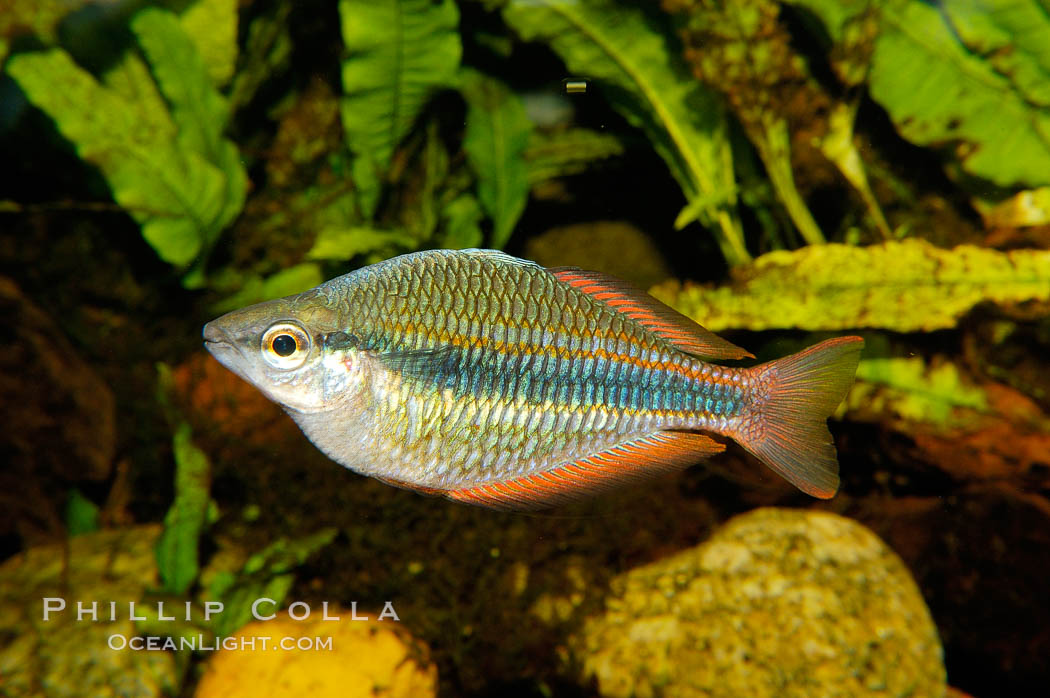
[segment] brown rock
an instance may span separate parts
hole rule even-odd
[[[70,482],[105,479],[111,471],[115,445],[115,402],[111,391],[88,364],[83,361],[55,323],[10,280],[0,277],[0,313],[4,318],[5,350],[0,353],[0,421],[5,425],[0,434],[0,449],[9,464],[0,474],[0,510],[8,515],[0,518],[0,534],[15,530],[23,538],[34,542],[61,530],[61,508]]]

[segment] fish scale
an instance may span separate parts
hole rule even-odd
[[[699,431],[732,437],[798,487],[817,496],[830,496],[838,485],[837,464],[824,421],[849,387],[862,343],[857,337],[831,340],[784,359],[750,368],[717,367],[704,359],[736,359],[750,355],[617,279],[575,269],[550,270],[491,250],[432,251],[406,255],[353,272],[302,294],[235,311],[205,326],[206,347],[222,362],[283,406],[316,445],[346,467],[403,486],[485,506],[513,508],[550,504],[690,464],[723,448]],[[292,354],[280,354],[269,338],[283,332],[295,340]]]

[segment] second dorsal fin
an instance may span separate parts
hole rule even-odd
[[[732,359],[753,358],[752,354],[722,338],[627,282],[605,274],[571,267],[561,267],[548,270],[559,280],[603,302],[615,310],[632,318],[679,349],[703,359]]]

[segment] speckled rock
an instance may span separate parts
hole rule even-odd
[[[356,612],[371,620],[351,620],[351,611],[329,608],[329,615],[341,620],[323,620],[320,613],[312,613],[309,618],[297,622],[284,613],[271,620],[251,622],[233,636],[238,648],[221,650],[209,662],[195,693],[196,698],[256,698],[260,696],[326,698],[434,698],[437,690],[437,670],[429,661],[426,647],[412,637],[397,622],[389,619],[379,622],[377,613]],[[330,638],[330,649],[284,650],[269,646],[264,650],[259,643],[253,648],[240,639],[267,637],[269,643],[278,643],[282,638],[301,639],[320,648]]]
[[[901,560],[871,531],[851,520],[826,512],[762,509],[734,518],[703,545],[614,578],[603,615],[588,619],[570,647],[587,680],[596,679],[602,696],[753,697],[944,697],[947,688],[940,641],[928,610],[914,582]]]
[[[36,546],[10,559],[0,566],[0,693],[13,696],[57,698],[155,696],[172,695],[176,685],[173,656],[167,652],[110,649],[110,636],[132,637],[137,633],[129,617],[129,601],[140,602],[146,588],[157,584],[153,550],[160,526],[142,526],[133,528],[99,532],[70,538],[68,564],[61,545]],[[66,610],[54,613],[44,621],[43,598],[65,599]],[[76,601],[81,601],[88,607],[97,601],[98,621],[86,617],[77,621]],[[116,621],[108,621],[110,602],[115,602]]]

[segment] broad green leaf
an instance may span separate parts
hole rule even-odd
[[[452,0],[341,0],[339,6],[343,39],[348,55],[342,66],[343,89],[342,116],[348,146],[356,157],[352,168],[363,211],[368,218],[373,215],[395,148],[410,130],[423,107],[433,93],[454,83],[462,49],[457,29],[460,12]]]
[[[325,228],[319,233],[312,248],[307,254],[308,259],[319,260],[346,261],[358,255],[389,247],[398,247],[415,248],[415,239],[405,231],[397,230],[382,230],[365,227],[350,227],[348,228]]]
[[[534,131],[525,154],[529,172],[529,182],[533,185],[546,180],[581,173],[593,162],[623,154],[623,146],[615,135],[583,128],[571,128],[547,133]]]
[[[199,569],[198,554],[199,540],[205,525],[209,505],[210,465],[205,454],[193,444],[191,430],[188,424],[183,423],[178,426],[173,441],[173,448],[176,466],[175,485],[175,499],[164,520],[164,529],[156,545],[156,554],[159,571],[165,590],[178,595],[184,594],[196,580]]]
[[[142,225],[143,235],[164,260],[179,266],[188,265],[201,250],[205,240],[210,239],[223,210],[225,183],[222,172],[195,152],[184,151],[173,142],[149,130],[149,121],[140,121],[134,104],[102,86],[89,74],[77,66],[63,50],[55,49],[45,52],[21,54],[10,58],[7,69],[33,103],[54,119],[60,132],[74,144],[80,157],[98,167],[106,178],[116,201]]]
[[[225,176],[224,206],[209,232],[216,236],[240,211],[244,203],[247,181],[238,150],[222,133],[229,119],[228,105],[212,84],[203,58],[179,23],[177,16],[162,10],[148,9],[137,14],[131,25],[149,62],[160,89],[171,106],[172,117],[178,128],[178,141],[183,149],[200,154],[210,163],[220,168]],[[214,239],[207,239],[209,245]]]
[[[902,419],[944,425],[950,421],[955,408],[987,409],[987,397],[981,389],[963,383],[955,366],[949,362],[929,367],[922,357],[887,357],[863,360],[858,364],[857,377],[859,381],[850,392],[846,404],[851,409],[862,408],[866,411],[889,412]]]
[[[127,51],[101,77],[102,84],[133,105],[139,122],[149,127],[158,140],[162,138],[174,141],[178,132],[169,107],[151,74],[148,66],[139,52]]]
[[[526,205],[529,190],[528,169],[524,156],[533,126],[519,97],[499,81],[473,70],[465,70],[462,74],[461,91],[468,105],[464,145],[468,159],[478,178],[478,197],[483,208],[494,224],[491,246],[500,250],[507,242]]]
[[[860,328],[881,328],[903,332],[924,331],[955,327],[958,319],[979,303],[1011,304],[1050,300],[1050,251],[1034,250],[998,251],[964,244],[947,251],[915,238],[868,247],[831,244],[765,254],[753,263],[733,270],[734,283],[715,288],[672,281],[655,286],[650,293],[715,332],[731,328],[755,330],[776,329],[838,330]]]
[[[735,184],[725,116],[716,97],[689,73],[672,38],[672,31],[652,15],[629,4],[603,0],[509,0],[504,9],[504,20],[526,40],[544,40],[555,50],[573,73],[589,76],[603,88],[612,105],[634,126],[641,127],[680,185],[688,203],[702,198],[709,203],[694,208],[706,225],[717,226],[720,246],[730,263],[739,263],[750,259],[735,211]],[[688,216],[678,221],[686,225]]]
[[[62,135],[72,142],[81,158],[100,168],[116,201],[142,226],[142,234],[163,260],[184,268],[209,249],[221,231],[241,211],[248,183],[235,146],[220,136],[228,118],[225,103],[211,85],[200,57],[173,14],[151,8],[138,15],[132,23],[153,70],[152,78],[140,59],[128,53],[103,76],[104,85],[78,66],[62,49],[16,55],[8,62],[8,70],[32,103],[51,116]]]
[[[198,0],[180,14],[179,21],[185,33],[194,42],[198,54],[202,57],[212,83],[217,86],[225,85],[233,76],[236,64],[238,51],[237,40],[238,27],[237,0]]]
[[[949,362],[929,363],[921,356],[897,356],[883,336],[866,337],[867,345],[857,370],[857,382],[851,390],[843,406],[857,415],[891,415],[897,418],[941,426],[948,426],[958,421],[956,409],[961,408],[976,411],[988,410],[988,397],[983,390],[964,381],[955,365]]]
[[[998,73],[1008,78],[1016,89],[1031,103],[1045,108],[1050,106],[1050,6],[1043,0],[942,0],[941,4],[952,28],[971,53],[985,57]]]
[[[926,146],[954,145],[952,152],[966,173],[1004,187],[1036,187],[1050,184],[1050,64],[1047,59],[1050,20],[1044,0],[990,0],[978,3],[949,0],[941,5],[917,0],[896,0],[875,4],[858,0],[789,0],[808,9],[821,18],[833,39],[842,40],[858,17],[877,8],[879,13],[878,30],[870,60],[869,83],[870,95],[886,109],[900,133],[911,142]]]

